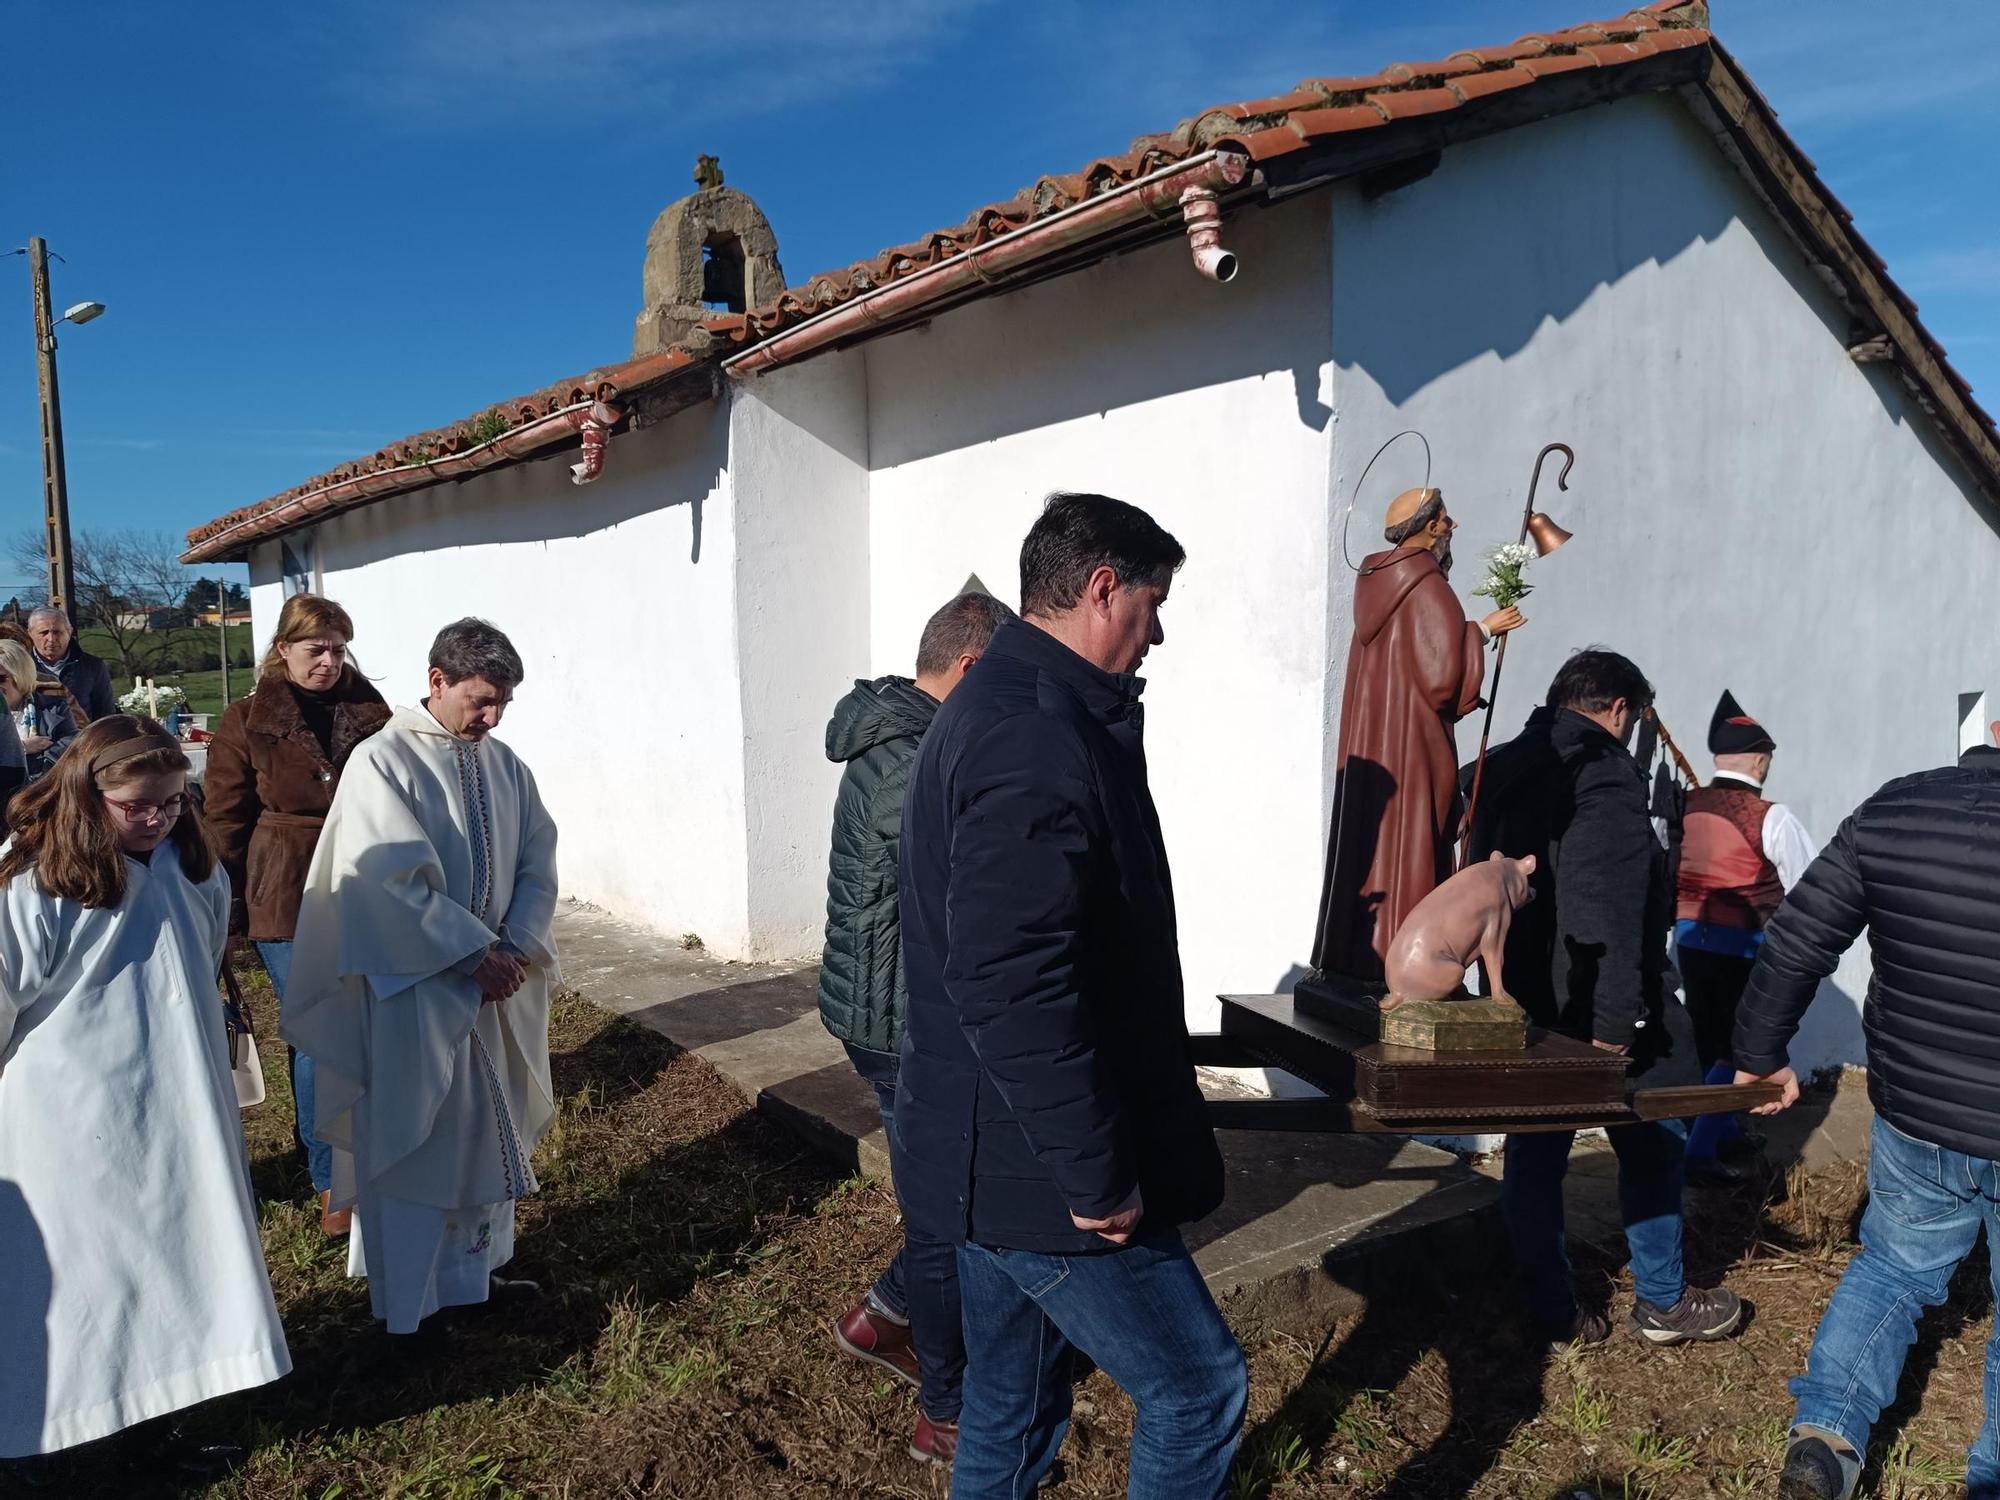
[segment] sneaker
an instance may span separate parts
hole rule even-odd
[[[1635,1299],[1631,1322],[1632,1332],[1646,1343],[1658,1346],[1670,1346],[1692,1341],[1715,1341],[1735,1333],[1743,1318],[1743,1303],[1737,1295],[1723,1288],[1705,1289],[1688,1287],[1673,1308],[1662,1309],[1643,1299]]]
[[[1846,1444],[1819,1434],[1810,1428],[1794,1433],[1787,1451],[1778,1487],[1779,1500],[1847,1500],[1860,1471],[1860,1458]]]
[[[835,1325],[834,1334],[838,1347],[851,1357],[874,1364],[914,1386],[919,1384],[919,1373],[908,1323],[899,1323],[879,1312],[864,1301],[848,1311]],[[952,1443],[956,1442],[956,1424],[951,1424]],[[919,1434],[926,1430],[920,1420]]]
[[[957,1422],[934,1422],[920,1410],[914,1435],[908,1449],[909,1455],[920,1463],[947,1468],[954,1461],[959,1429]]]
[[[1574,1344],[1595,1345],[1604,1342],[1609,1336],[1610,1326],[1608,1321],[1602,1314],[1579,1308],[1568,1321],[1543,1325],[1540,1330],[1542,1341],[1551,1346]]]

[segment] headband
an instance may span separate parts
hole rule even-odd
[[[177,750],[178,746],[160,734],[139,736],[115,743],[94,757],[90,765],[91,774],[96,777],[112,766],[144,755],[170,749]]]

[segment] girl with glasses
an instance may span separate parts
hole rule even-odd
[[[135,1449],[182,1478],[214,1478],[243,1457],[240,1448],[193,1445],[158,1419],[196,1403],[275,1380],[291,1368],[260,1244],[216,978],[226,943],[230,888],[187,793],[188,762],[175,739],[152,720],[118,714],[91,724],[46,777],[15,797],[9,841],[0,847],[0,1266],[0,1347],[8,1351],[0,1389],[0,1457],[49,1453],[149,1423]]]

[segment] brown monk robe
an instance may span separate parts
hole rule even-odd
[[[1450,873],[1459,812],[1454,724],[1479,706],[1486,634],[1500,635],[1523,623],[1517,609],[1498,610],[1482,623],[1469,622],[1447,580],[1453,522],[1437,489],[1417,489],[1396,497],[1384,521],[1390,549],[1365,558],[1356,584],[1354,618],[1341,717],[1335,804],[1314,964],[1323,975],[1379,983],[1390,940],[1410,912]]]

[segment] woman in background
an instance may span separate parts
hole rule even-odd
[[[254,694],[226,709],[211,741],[203,790],[205,814],[235,889],[230,933],[254,942],[282,1006],[289,977],[292,941],[308,869],[343,767],[354,748],[388,722],[391,709],[347,659],[353,622],[337,603],[302,593],[285,600]],[[351,1214],[328,1212],[332,1149],[313,1137],[313,1073],[310,1059],[293,1052],[291,1066],[297,1138],[322,1206],[321,1230],[335,1236],[349,1232]]]

